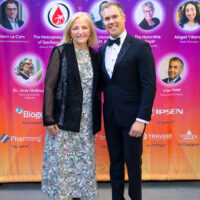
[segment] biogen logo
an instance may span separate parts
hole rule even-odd
[[[19,114],[21,114],[23,111],[23,109],[21,108],[16,108],[16,112]]]
[[[42,117],[42,112],[35,112],[23,110],[22,108],[16,108],[16,112],[19,114],[23,114],[23,118],[32,119],[41,119]]]
[[[159,115],[183,115],[184,111],[183,109],[174,108],[172,109],[152,109],[152,116]]]

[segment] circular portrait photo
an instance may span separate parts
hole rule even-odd
[[[3,27],[8,30],[19,30],[24,25],[26,18],[26,10],[24,6],[20,3],[18,1],[12,0],[6,0],[6,1],[2,3],[0,8],[1,12],[0,20],[1,22],[2,27]]]
[[[43,14],[43,18],[45,23],[50,29],[60,31],[60,30],[64,30],[68,21],[72,15],[73,14],[73,10],[72,10],[71,6],[64,1],[55,1],[51,2],[46,5],[45,6]]]
[[[184,60],[179,56],[168,56],[162,60],[159,66],[159,76],[161,80],[162,83],[169,85],[173,85],[181,83],[185,76],[186,72],[186,68]]]
[[[101,30],[105,30],[104,22],[103,21],[101,16],[101,12],[104,5],[105,4],[109,2],[110,1],[101,1],[97,3],[92,7],[91,12],[90,14],[94,24],[96,28]]]
[[[179,25],[183,30],[190,31],[194,31],[199,29],[200,27],[200,3],[199,3],[195,1],[188,1],[184,3],[179,7],[179,8],[177,12],[177,17],[176,15],[177,21]]]
[[[145,30],[153,30],[159,27],[163,19],[163,12],[162,8],[158,2],[154,1],[143,1],[139,3],[135,11],[134,12],[134,18],[136,22],[140,29]]]
[[[30,55],[25,55],[27,56],[20,57],[15,63],[13,69],[13,73],[12,71],[15,80],[21,85],[29,87],[29,86],[33,86],[38,85],[41,81],[43,77],[43,68],[41,62],[37,57]]]

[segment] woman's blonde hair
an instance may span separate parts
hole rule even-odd
[[[61,44],[72,43],[71,30],[72,26],[76,19],[80,18],[80,17],[85,19],[88,23],[90,28],[90,37],[88,41],[88,46],[91,47],[98,46],[98,42],[96,33],[94,27],[93,23],[89,15],[87,14],[89,13],[83,12],[78,12],[74,14],[69,20],[67,24],[63,38],[60,44],[61,46]]]

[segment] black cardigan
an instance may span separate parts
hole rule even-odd
[[[73,44],[64,44],[53,48],[46,73],[44,94],[43,117],[43,124],[46,126],[50,125],[57,124],[59,128],[64,130],[76,132],[80,132],[80,126],[82,107],[83,94],[76,56]],[[93,103],[92,107],[93,123],[93,134],[97,133],[101,128],[101,93],[99,89],[100,81],[99,75],[100,69],[99,60],[97,52],[91,48],[89,49],[93,70],[93,89],[92,93]]]

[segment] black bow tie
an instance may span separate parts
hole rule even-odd
[[[108,43],[107,43],[109,47],[113,45],[115,43],[118,45],[120,45],[120,38],[118,38],[114,40],[110,39],[108,39]]]

